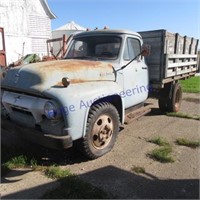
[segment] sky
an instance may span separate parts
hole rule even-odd
[[[94,29],[97,27],[100,29],[106,25],[111,29],[128,29],[132,31],[143,31],[161,29],[165,29],[170,32],[177,33],[183,36],[187,35],[187,36],[196,38],[200,40],[200,0],[47,0],[50,8],[57,17],[57,19],[52,20],[52,29],[54,30],[70,21],[74,21],[78,24],[86,28]]]

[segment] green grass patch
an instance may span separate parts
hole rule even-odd
[[[131,169],[132,171],[138,173],[138,174],[141,173],[145,173],[145,169],[143,167],[137,166],[133,166]]]
[[[179,112],[175,113],[176,112],[169,112],[171,113],[166,113],[167,116],[176,117],[189,119],[200,120],[200,116],[198,115],[190,115],[186,113]]]
[[[18,168],[22,168],[29,167],[33,169],[35,169],[38,167],[38,163],[37,159],[36,159],[29,154],[28,153],[24,153],[22,149],[9,147],[6,147],[2,145],[1,148],[1,176],[5,176],[10,170]]]
[[[200,93],[200,76],[195,76],[197,77],[192,77],[188,79],[184,80],[180,80],[180,83],[182,87],[183,91],[183,92],[192,93]]]
[[[50,166],[52,167],[48,167],[45,171],[45,174],[47,177],[55,179],[60,180],[61,184],[59,187],[53,190],[46,193],[42,198],[45,199],[104,199],[113,198],[113,196],[109,195],[100,189],[82,180],[77,176],[71,173],[70,170],[66,169],[61,169],[60,167],[56,166]]]
[[[147,140],[150,142],[156,144],[160,146],[169,146],[170,145],[165,139],[160,137],[161,136],[155,136],[157,137],[152,137],[154,138]]]
[[[10,169],[18,168],[22,168],[27,166],[29,165],[27,157],[23,155],[19,155],[21,156],[14,157],[10,160],[3,164],[6,166]]]
[[[5,176],[10,170],[17,168],[21,168],[28,167],[34,170],[39,170],[43,172],[45,176],[53,179],[57,179],[61,183],[59,187],[53,190],[46,193],[43,197],[43,199],[107,199],[109,198],[114,199],[113,195],[109,195],[100,189],[88,183],[81,180],[78,176],[74,175],[67,169],[62,169],[51,162],[46,164],[41,161],[41,157],[36,158],[30,153],[22,149],[16,148],[11,148],[2,146],[1,151],[1,176]]]
[[[46,193],[42,198],[43,199],[104,199],[113,198],[106,193],[100,189],[82,180],[76,176],[70,176],[61,180],[61,185],[57,188],[53,190]]]
[[[155,149],[150,153],[149,152],[149,156],[153,159],[163,163],[174,162],[174,160],[171,155],[172,151],[172,148],[169,146],[166,146],[162,147]]]
[[[50,178],[54,179],[58,179],[70,176],[72,175],[70,171],[70,170],[67,169],[63,170],[59,167],[57,166],[52,166],[48,167],[45,171],[45,175]]]
[[[176,141],[177,144],[180,145],[189,147],[194,148],[200,147],[200,141],[195,141],[182,138],[178,138]]]
[[[35,155],[34,152],[28,151],[27,150],[27,149],[12,147],[7,147],[3,145],[1,147],[1,176],[5,176],[10,170],[17,168],[22,168],[26,167],[27,168],[31,168],[32,170],[36,170],[43,171],[47,168],[47,166],[54,164],[50,161],[46,161],[42,160],[41,155]]]
[[[6,162],[4,163],[2,163],[1,168],[2,172],[1,170],[1,176],[3,176],[9,172],[10,170],[18,168],[22,168],[29,167],[33,169],[37,168],[37,161],[33,158],[34,159],[29,159],[29,158],[23,155],[19,155],[21,156],[17,156],[12,158]]]

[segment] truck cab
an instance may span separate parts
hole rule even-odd
[[[148,95],[148,68],[144,60],[144,56],[140,55],[142,48],[142,44],[143,44],[141,36],[138,33],[125,30],[96,30],[94,31],[86,32],[78,34],[74,37],[66,54],[65,58],[70,59],[93,60],[99,62],[104,62],[108,63],[113,67],[113,71],[115,75],[115,82],[120,86],[122,91],[119,94],[124,101],[124,105],[125,109],[129,108],[146,100]],[[126,64],[128,67],[123,68]]]

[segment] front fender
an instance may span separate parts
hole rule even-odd
[[[86,131],[86,125],[89,111],[92,104],[100,99],[110,96],[114,95],[118,95],[122,102],[121,109],[122,114],[121,118],[122,124],[124,117],[124,103],[123,99],[119,94],[123,89],[120,85],[115,82],[109,81],[100,81],[98,82],[89,82],[69,85],[67,88],[51,88],[45,91],[44,94],[46,96],[56,100],[60,105],[65,120],[65,125],[67,129],[69,134],[72,138],[74,140],[78,139],[84,136]]]

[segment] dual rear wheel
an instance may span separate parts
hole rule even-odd
[[[182,98],[182,89],[180,84],[178,83],[174,83],[176,84],[166,84],[164,88],[162,89],[160,93],[160,97],[158,101],[160,110],[165,113],[168,112],[178,112],[180,109]]]

